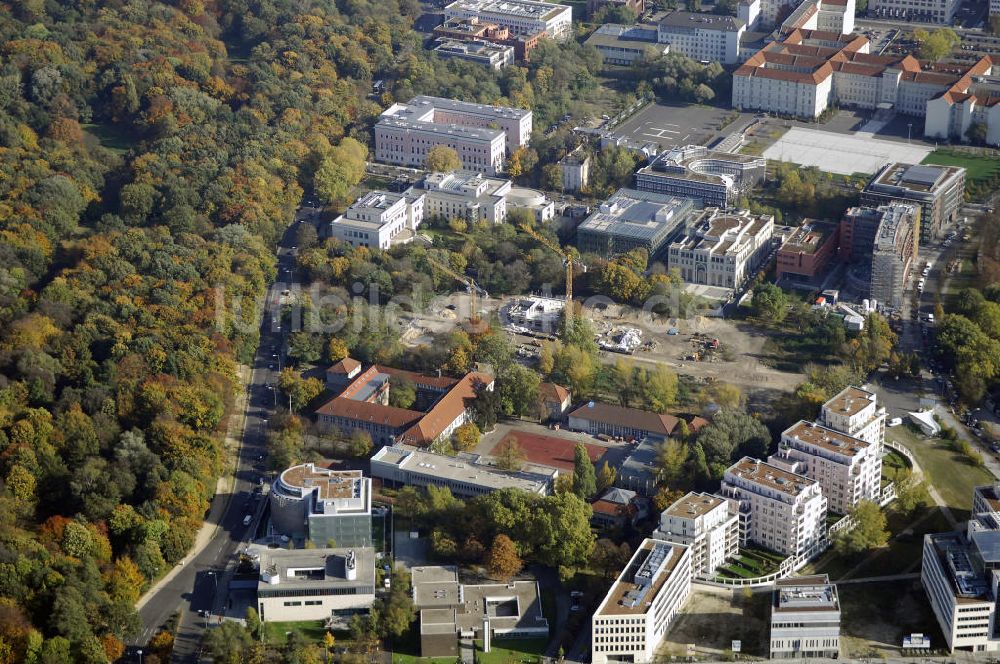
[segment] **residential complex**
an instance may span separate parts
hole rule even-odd
[[[863,499],[879,503],[881,495],[881,446],[825,427],[815,423],[802,420],[785,430],[781,436],[778,453],[770,457],[770,462],[817,481],[831,511],[840,514],[846,514]]]
[[[877,405],[876,393],[857,387],[851,386],[846,388],[822,405],[818,423],[828,428],[877,445],[880,453],[885,441],[886,409]]]
[[[406,195],[381,191],[370,191],[349,206],[345,212],[334,219],[329,226],[329,236],[357,247],[368,247],[386,250],[394,243],[412,240],[416,229],[423,219],[425,196],[408,189]]]
[[[551,38],[560,41],[567,39],[572,35],[572,10],[569,6],[533,0],[456,0],[444,8],[445,20],[462,19],[475,19],[507,28],[514,35],[533,35],[543,32]]]
[[[506,583],[480,584],[460,583],[457,568],[450,566],[418,566],[411,569],[414,606],[419,610],[420,634],[420,654],[424,657],[449,657],[453,659],[459,654],[458,645],[459,636],[482,640],[485,651],[489,652],[491,642],[501,637],[514,638],[548,638],[549,624],[542,611],[539,587],[536,581],[513,581]]]
[[[742,287],[757,271],[771,252],[771,242],[774,226],[773,217],[769,215],[755,215],[745,210],[724,212],[717,208],[707,208],[686,221],[684,232],[668,245],[668,267],[679,269],[684,282],[718,287],[732,290]]]
[[[423,210],[425,218],[460,219],[472,223],[485,222],[493,224],[506,222],[508,207],[508,196],[512,188],[512,182],[507,179],[485,176],[478,172],[466,171],[456,171],[445,173],[430,173],[408,190],[410,196],[424,196]]]
[[[720,492],[722,496],[736,501],[739,506],[740,545],[752,543],[795,558],[797,563],[802,563],[822,552],[827,547],[826,530],[827,501],[818,482],[754,458],[745,457],[726,470]]]
[[[776,256],[776,281],[786,281],[814,286],[819,284],[837,258],[840,239],[840,228],[838,224],[811,219],[807,219],[784,238]]]
[[[498,470],[495,466],[479,462],[477,458],[458,459],[405,446],[384,446],[371,459],[371,469],[372,477],[394,486],[424,487],[429,486],[448,487],[456,497],[470,498],[504,488],[517,488],[536,495],[548,495],[558,474],[557,470],[528,465],[518,472],[506,472]]]
[[[664,440],[672,434],[678,425],[679,419],[673,415],[661,414],[599,402],[591,401],[568,414],[568,429],[582,431],[595,435],[605,435],[629,440],[648,438]]]
[[[685,11],[673,11],[657,23],[657,41],[662,44],[669,44],[671,53],[678,53],[699,61],[718,62],[725,64],[736,64],[739,59],[739,44],[746,27],[745,22],[737,17]]]
[[[739,522],[736,503],[721,497],[705,493],[690,492],[661,512],[659,528],[653,532],[653,537],[669,542],[688,546],[691,551],[691,567],[693,576],[712,576],[717,568],[737,554],[739,543]]]
[[[690,198],[699,201],[701,206],[734,207],[740,196],[764,182],[766,171],[766,158],[753,156],[714,151],[701,146],[688,145],[674,148],[659,155],[648,165],[638,170],[635,176],[636,190]]]
[[[515,50],[513,46],[480,40],[465,40],[442,38],[436,41],[433,50],[439,57],[447,59],[460,59],[478,64],[493,70],[498,70],[515,62]]]
[[[892,308],[898,309],[903,306],[905,292],[912,270],[916,265],[920,226],[920,209],[916,206],[897,203],[884,210],[885,206],[878,208],[883,214],[871,255],[871,275],[869,297]]]
[[[528,143],[532,129],[532,111],[420,95],[406,103],[396,103],[383,112],[375,127],[375,159],[380,162],[423,168],[429,152],[436,146],[443,145],[453,148],[458,154],[464,168],[493,175],[502,170],[506,154]]]
[[[966,170],[962,167],[889,163],[876,173],[861,193],[861,204],[875,207],[896,201],[915,205],[921,208],[919,240],[921,244],[926,244],[939,237],[943,227],[955,221],[964,200]]]
[[[608,258],[638,248],[645,248],[651,258],[657,256],[671,235],[694,208],[694,202],[690,199],[623,188],[598,206],[577,229],[577,245],[581,253],[595,253]]]
[[[871,0],[868,11],[875,17],[887,19],[897,19],[902,21],[925,22],[951,26],[960,4],[960,0]]]
[[[469,420],[469,410],[479,391],[493,389],[493,376],[472,371],[459,379],[424,375],[379,365],[374,365],[359,374],[340,394],[316,409],[317,421],[321,428],[338,430],[344,433],[359,431],[367,433],[376,445],[388,445],[400,443],[426,447],[438,440],[447,438],[457,428]],[[409,409],[388,405],[392,379],[410,381],[416,390],[416,400]]]
[[[771,605],[769,657],[773,659],[839,658],[841,610],[836,586],[830,582],[827,574],[780,579],[774,583]]]
[[[651,661],[672,620],[681,609],[691,591],[691,553],[688,547],[653,539],[645,539],[614,583],[592,617],[592,634],[591,643],[593,664],[605,664],[610,661],[626,661],[641,664]]]
[[[331,541],[340,547],[366,547],[372,544],[371,509],[371,480],[363,476],[361,470],[334,470],[331,462],[325,466],[307,462],[283,470],[272,485],[269,496],[271,523],[276,533],[288,536],[297,541],[306,540],[322,547]]]
[[[335,619],[345,629],[351,615],[369,611],[375,599],[374,551],[371,547],[288,549],[252,545],[246,553],[259,564],[259,580],[257,584],[257,613],[262,622],[276,622]]]

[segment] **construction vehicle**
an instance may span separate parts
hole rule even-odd
[[[573,310],[573,279],[575,270],[578,266],[582,272],[586,272],[588,268],[584,263],[569,250],[562,247],[548,239],[526,224],[521,224],[520,229],[549,249],[563,258],[563,263],[566,270],[565,283],[565,302],[564,315],[567,323],[572,322]]]
[[[487,325],[480,315],[479,306],[479,297],[489,298],[488,292],[478,286],[472,278],[459,273],[439,261],[427,256],[427,261],[432,265],[464,286],[470,297],[470,307],[469,318],[466,328],[468,332],[475,334],[485,332]]]

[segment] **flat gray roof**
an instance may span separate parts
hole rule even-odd
[[[677,27],[706,30],[735,31],[745,26],[745,22],[733,16],[709,14],[683,11],[674,11],[660,21],[660,25],[671,27]]]
[[[587,219],[577,229],[597,234],[613,235],[643,241],[649,241],[662,233],[672,230],[694,206],[692,199],[678,197],[667,195],[624,188],[619,190],[606,201],[597,207]]]

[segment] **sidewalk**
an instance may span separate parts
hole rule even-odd
[[[186,556],[147,590],[135,605],[138,611],[163,588],[169,584],[184,568],[192,560],[212,542],[220,528],[230,500],[235,479],[235,471],[238,466],[247,414],[247,385],[252,376],[252,371],[249,367],[241,366],[239,372],[242,389],[235,399],[233,415],[239,414],[239,418],[231,416],[224,446],[228,456],[227,463],[228,471],[218,478],[215,494],[212,499],[208,513],[197,534],[193,546]]]

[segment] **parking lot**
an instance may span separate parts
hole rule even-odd
[[[691,104],[681,104],[671,105],[652,103],[614,129],[614,134],[638,143],[655,142],[663,149],[692,144],[706,145],[718,133],[724,121],[733,115],[734,111],[715,107]],[[740,114],[750,118],[753,114]],[[737,127],[738,123],[729,126]]]

